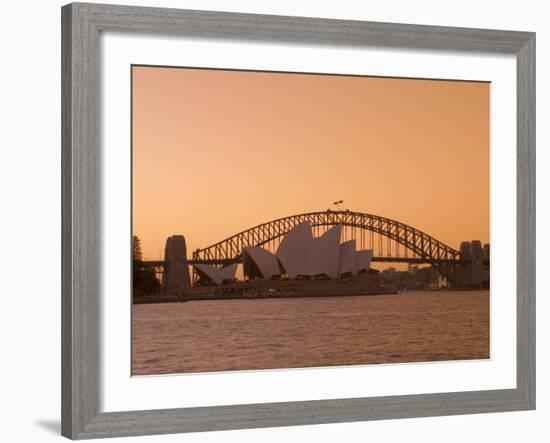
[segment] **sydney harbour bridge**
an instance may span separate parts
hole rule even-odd
[[[285,235],[297,225],[304,222],[309,222],[313,230],[314,237],[318,237],[332,227],[338,225],[342,226],[342,241],[355,240],[358,249],[373,249],[372,262],[387,262],[431,265],[450,281],[454,279],[457,268],[488,266],[488,253],[484,257],[482,253],[472,254],[469,242],[463,242],[460,251],[447,245],[421,230],[401,222],[381,216],[347,210],[330,210],[304,213],[281,218],[257,225],[209,246],[195,250],[192,255],[192,259],[186,261],[187,265],[208,264],[221,267],[242,262],[242,251],[248,247],[260,246],[274,253]],[[164,272],[169,265],[166,257],[164,261],[147,261],[147,265],[154,267],[160,272]]]

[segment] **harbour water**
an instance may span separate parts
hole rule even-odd
[[[138,375],[331,366],[478,359],[489,359],[489,290],[476,291],[413,291],[395,295],[237,300],[194,301],[183,303],[139,304],[133,306],[132,331],[132,373]]]

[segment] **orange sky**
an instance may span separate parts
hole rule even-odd
[[[413,226],[456,248],[462,240],[489,241],[489,84],[485,83],[228,71],[169,68],[133,67],[133,232],[141,238],[145,259],[158,259],[168,235],[185,234],[189,258],[193,249],[204,247],[257,224],[288,215],[327,209],[336,200],[343,199],[346,208],[396,219]]]

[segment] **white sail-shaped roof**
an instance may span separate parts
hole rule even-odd
[[[259,276],[265,279],[269,279],[280,276],[281,273],[277,259],[271,252],[261,247],[256,246],[254,247],[247,247],[243,249],[244,265],[244,271],[246,276],[252,277],[256,276],[249,265],[249,260],[251,260],[259,271],[261,275]]]
[[[308,276],[312,275],[310,267],[307,259],[308,255],[314,244],[314,239],[312,233],[311,225],[308,220],[297,225],[286,234],[279,246],[276,254],[288,277],[293,279],[299,276]]]
[[[205,278],[214,283],[220,285],[225,281],[230,281],[235,279],[235,275],[238,265],[234,264],[227,266],[223,268],[219,268],[215,266],[206,264],[195,264],[194,266],[197,271],[201,277]]]
[[[277,256],[282,266],[286,272],[288,278],[293,279],[297,278],[299,276],[310,276],[312,275],[310,267],[306,257],[301,256],[292,254],[278,253]]]
[[[287,233],[281,242],[277,250],[277,255],[280,253],[298,255],[305,258],[312,247],[314,242],[311,225],[309,221],[306,221],[298,224]]]
[[[311,249],[308,254],[307,260],[310,266],[311,270],[313,276],[317,276],[324,275],[330,278],[334,279],[338,277],[340,253],[340,249],[341,225],[336,225],[325,232],[323,235],[316,239]]]
[[[340,245],[340,264],[339,275],[352,273],[352,275],[356,275],[357,271],[356,260],[356,244],[355,240],[350,240],[345,242]]]
[[[363,250],[357,251],[356,256],[356,266],[357,272],[364,271],[368,271],[370,268],[371,260],[372,262],[373,250],[368,249],[370,250]]]
[[[235,275],[238,267],[238,263],[236,263],[226,266],[221,269],[222,283],[223,281],[232,280],[230,281],[235,280]]]

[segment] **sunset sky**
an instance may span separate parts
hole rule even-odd
[[[141,238],[144,258],[157,260],[168,235],[184,234],[189,258],[194,249],[207,246],[262,222],[298,213],[325,210],[336,200],[343,199],[345,208],[392,218],[411,225],[458,249],[461,240],[489,241],[489,107],[490,87],[488,83],[208,70],[172,68],[133,67],[133,232]]]

